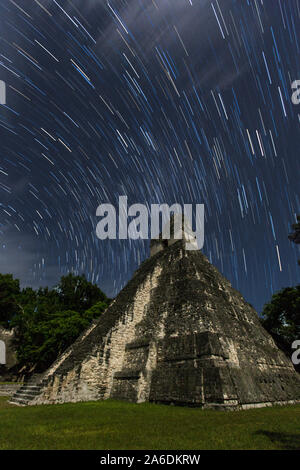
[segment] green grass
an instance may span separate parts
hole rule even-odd
[[[0,381],[0,385],[13,385],[18,384],[22,385],[22,382],[18,382],[4,381]]]
[[[191,449],[201,450],[208,449],[300,449],[300,405],[257,409],[231,412],[214,411],[180,407],[157,405],[147,403],[138,405],[114,401],[90,402],[73,404],[51,405],[28,407],[18,407],[9,405],[7,398],[0,397],[0,449],[88,449],[107,450],[118,449],[122,450],[145,449],[165,450],[178,449],[186,450]]]

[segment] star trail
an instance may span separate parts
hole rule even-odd
[[[299,283],[298,249],[287,238],[300,210],[300,186],[299,140],[300,106],[292,103],[292,82],[300,79],[300,0],[34,0],[0,0],[0,79],[6,83],[6,104],[0,105],[0,272],[11,272],[20,279],[23,286],[52,286],[67,272],[84,273],[110,296],[115,296],[149,253],[149,241],[115,240],[100,241],[96,236],[96,208],[103,203],[118,204],[119,195],[128,195],[128,204],[140,203],[148,205],[158,203],[205,204],[205,241],[203,252],[259,312],[276,290]]]

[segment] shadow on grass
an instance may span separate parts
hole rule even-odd
[[[293,434],[281,432],[273,432],[261,430],[258,431],[254,434],[264,436],[270,439],[270,441],[283,450],[300,450],[300,434]]]

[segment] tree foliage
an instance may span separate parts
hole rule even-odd
[[[33,368],[39,372],[45,370],[63,351],[75,341],[82,331],[84,331],[89,325],[89,320],[77,312],[68,310],[69,311],[58,312],[51,314],[47,318],[42,321],[39,320],[35,321],[27,316],[26,328],[22,332],[18,334],[18,358],[20,366],[25,366],[27,370]]]
[[[107,306],[107,300],[105,301],[100,301],[98,302],[89,309],[85,311],[84,315],[87,320],[90,321],[91,321],[97,318],[106,310]]]
[[[270,333],[278,346],[291,358],[293,351],[291,347],[293,342],[300,339],[300,285],[297,286],[285,288],[273,295],[270,303],[266,304],[263,311],[261,321],[266,330]]]
[[[20,308],[18,303],[20,291],[19,281],[17,279],[13,279],[13,276],[10,274],[0,274],[0,325],[6,328],[10,328],[13,317],[19,312]]]
[[[33,368],[37,372],[42,372],[69,346],[75,341],[82,331],[88,327],[92,320],[99,317],[105,310],[109,304],[109,300],[101,290],[95,285],[86,280],[85,276],[70,275],[62,277],[58,285],[52,289],[42,288],[36,291],[31,288],[24,288],[18,295],[19,309],[14,314],[10,325],[15,328],[18,363],[19,368],[24,367],[28,370]]]
[[[107,300],[106,296],[97,286],[86,280],[85,276],[75,276],[71,273],[66,276],[63,276],[60,281],[55,290],[57,291],[60,303],[64,310],[75,310],[82,313],[93,306],[96,302]]]

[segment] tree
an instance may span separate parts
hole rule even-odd
[[[271,334],[278,347],[284,351],[290,358],[293,352],[291,347],[293,342],[300,339],[300,285],[297,286],[285,288],[273,295],[270,303],[266,304],[262,313],[262,317],[261,321],[266,330]],[[300,371],[299,367],[294,367],[299,371]]]
[[[99,317],[108,306],[109,300],[99,288],[86,280],[85,276],[75,276],[71,274],[61,278],[60,282],[54,289],[42,288],[36,291],[30,288],[23,289],[20,295],[20,310],[14,318],[12,323],[16,331],[16,341],[18,362],[20,367],[25,366],[26,370],[33,369],[37,372],[42,372],[69,346],[74,342],[77,338],[90,324],[93,319]]]
[[[292,229],[295,231],[292,233],[288,236],[289,240],[293,242],[293,243],[300,244],[300,216],[297,216],[297,221],[299,221],[295,224],[292,224]],[[300,260],[298,260],[298,264],[300,265]]]
[[[19,279],[13,279],[13,276],[10,274],[0,274],[0,325],[6,328],[10,328],[13,317],[19,312],[20,308],[18,303],[18,299],[20,292]]]
[[[63,310],[74,310],[82,313],[93,306],[97,301],[107,302],[107,298],[97,285],[93,284],[86,279],[84,275],[80,276],[75,276],[71,273],[62,277],[59,284],[55,288],[58,294],[60,303]]]
[[[106,309],[109,303],[109,299],[108,298],[106,302],[100,301],[98,302],[89,309],[84,313],[84,317],[90,321],[95,320],[93,319],[99,318]]]
[[[81,316],[78,312],[72,311],[62,311],[50,316],[47,320],[36,322],[31,322],[29,327],[23,332],[22,339],[19,343],[18,352],[18,360],[20,366],[26,366],[27,370],[33,368],[37,372],[41,372],[48,368],[60,354],[77,339],[81,332],[85,330],[90,324],[89,320]]]
[[[30,343],[38,344],[39,340],[37,337],[37,326],[48,321],[56,312],[61,310],[58,293],[47,288],[41,288],[35,291],[31,288],[24,288],[19,295],[20,309],[17,315],[16,314],[12,321],[12,325],[15,329],[16,344],[18,351],[22,351],[24,347],[28,349]],[[23,353],[19,355],[22,357]]]

